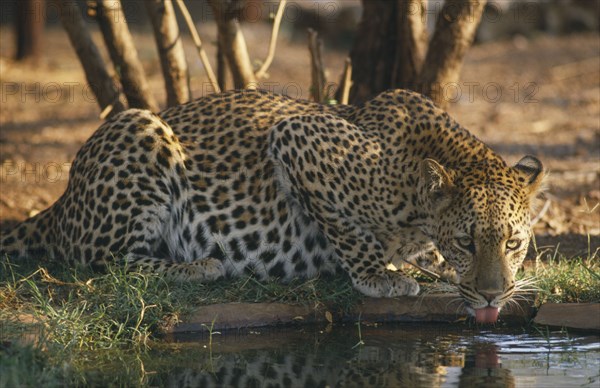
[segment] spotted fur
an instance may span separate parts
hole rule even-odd
[[[501,307],[514,293],[514,273],[523,261],[530,237],[529,210],[543,176],[541,163],[530,155],[512,167],[424,97],[411,91],[395,90],[384,93],[360,107],[322,105],[257,91],[217,94],[165,110],[158,116],[143,110],[127,110],[104,123],[76,154],[66,192],[51,208],[22,223],[1,239],[2,251],[17,257],[41,252],[57,259],[98,266],[123,257],[129,264],[164,273],[177,279],[207,281],[250,273],[261,279],[311,277],[340,268],[349,275],[355,288],[369,296],[417,295],[418,283],[403,272],[385,269],[391,263],[415,262],[456,279],[467,304],[476,309],[489,305]]]

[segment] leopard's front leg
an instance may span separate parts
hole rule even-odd
[[[393,271],[386,269],[387,261],[385,257],[385,250],[381,243],[368,231],[362,230],[357,227],[341,228],[334,224],[321,225],[329,241],[335,248],[336,255],[343,269],[350,275],[354,288],[367,296],[378,297],[390,297],[406,295],[415,295],[419,293],[419,286],[415,279],[407,275],[401,270]]]
[[[270,150],[276,169],[276,179],[289,201],[297,204],[310,219],[316,222],[333,248],[341,266],[350,276],[355,288],[368,296],[383,297],[418,294],[419,287],[416,281],[401,271],[391,271],[387,269],[386,249],[369,227],[371,216],[358,210],[355,198],[364,194],[368,188],[367,180],[372,176],[370,168],[375,168],[372,151],[378,149],[377,140],[346,120],[330,115],[295,116],[282,121],[272,128],[270,140]],[[358,170],[361,176],[354,180]],[[355,148],[353,144],[362,144]],[[369,206],[367,199],[364,205]]]

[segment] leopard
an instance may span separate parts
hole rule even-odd
[[[66,191],[51,207],[20,223],[0,239],[1,252],[11,258],[34,257],[103,269],[115,262],[182,281],[212,282],[224,278],[252,275],[260,280],[275,279],[285,282],[295,278],[311,278],[328,274],[346,274],[355,289],[369,297],[416,296],[421,289],[416,279],[403,268],[407,262],[441,275],[456,285],[468,312],[482,322],[495,322],[501,308],[514,298],[516,272],[524,261],[531,237],[531,212],[546,175],[540,159],[528,154],[512,166],[425,96],[405,89],[387,90],[361,105],[321,104],[258,90],[238,90],[204,96],[185,104],[170,107],[158,113],[133,108],[109,117],[81,147],[72,164]]]

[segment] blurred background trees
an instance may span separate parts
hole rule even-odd
[[[16,3],[16,20],[15,24],[16,34],[16,59],[21,61],[26,60],[38,61],[42,52],[43,36],[43,31],[45,23],[45,19],[43,9],[46,7],[45,0],[21,0]]]
[[[598,2],[578,0],[521,1],[517,0],[490,2],[486,0],[355,0],[347,1],[325,0],[302,1],[232,0],[153,0],[122,3],[118,0],[75,1],[71,0],[22,0],[16,2],[16,60],[38,60],[43,47],[44,9],[51,6],[56,7],[104,115],[108,116],[128,107],[144,108],[157,111],[159,107],[149,87],[128,26],[124,5],[136,4],[135,10],[142,13],[152,27],[164,80],[167,106],[188,102],[192,97],[188,60],[183,51],[182,34],[191,33],[213,91],[231,88],[257,88],[267,79],[269,66],[276,56],[277,35],[281,23],[292,29],[292,37],[307,39],[313,79],[310,86],[312,98],[321,102],[334,101],[358,104],[389,88],[409,88],[429,96],[439,106],[446,107],[448,102],[443,86],[458,82],[464,55],[474,40],[485,40],[517,34],[527,34],[536,29],[557,33],[573,29],[598,29]],[[262,60],[248,50],[243,32],[250,22],[273,23],[268,57]],[[344,71],[337,69],[341,87],[327,79],[322,51],[331,49],[347,49],[349,58]],[[218,47],[217,57],[211,60],[217,67],[215,76],[195,26],[213,20],[218,33],[216,42],[210,42]],[[101,59],[100,51],[87,31],[91,21],[99,25],[113,70]],[[510,23],[510,18],[521,23]]]

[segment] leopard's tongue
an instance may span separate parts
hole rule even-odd
[[[498,307],[484,307],[486,308],[476,309],[475,312],[476,323],[495,323],[498,317],[499,311]]]

